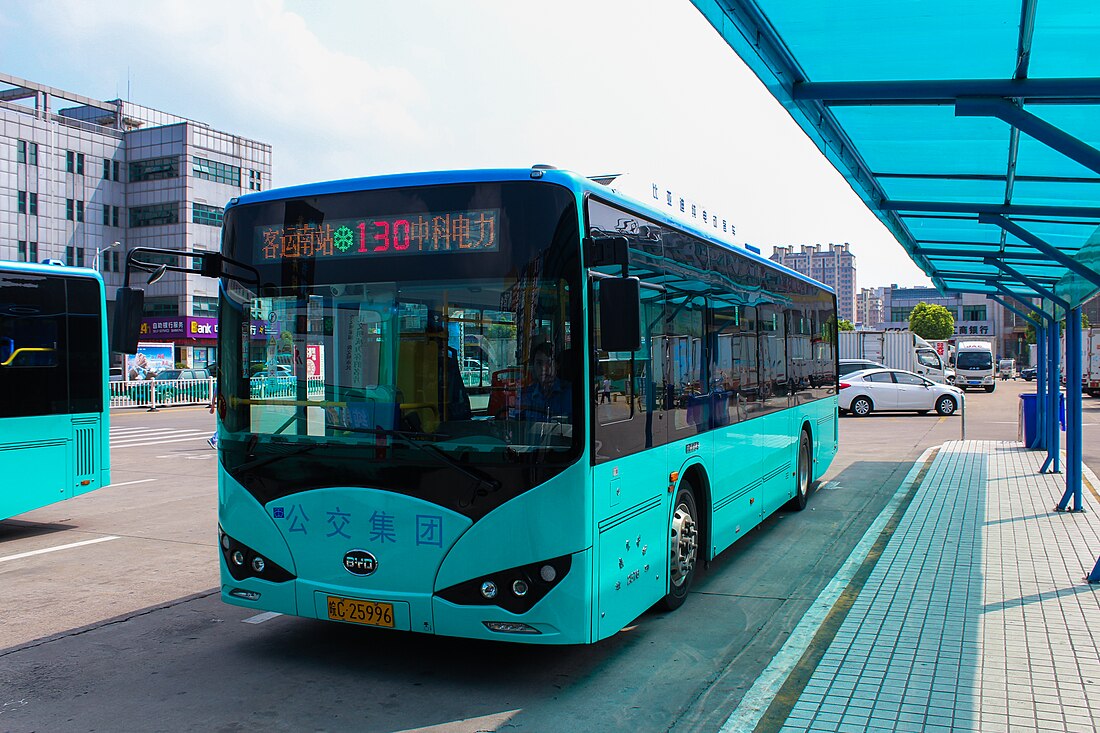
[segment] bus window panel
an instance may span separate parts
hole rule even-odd
[[[65,279],[31,275],[6,274],[0,277],[13,279],[12,287],[4,287],[5,301],[0,309],[0,334],[9,353],[0,366],[0,417],[66,414],[69,408],[68,364],[65,357],[67,327],[64,312],[66,300]]]
[[[812,319],[813,312],[808,309],[789,309],[786,314],[788,326],[787,349],[789,379],[792,404],[800,404],[814,400],[814,369],[812,343],[813,326]]]
[[[756,398],[756,349],[755,332],[750,340],[746,336],[746,328],[755,329],[754,318],[750,313],[753,309],[743,306],[712,303],[711,337],[708,341],[711,345],[710,379],[712,398],[712,419],[715,426],[730,424],[746,419],[748,403]],[[751,356],[746,359],[746,350],[751,347]]]
[[[710,424],[710,397],[705,380],[703,359],[704,307],[702,299],[694,299],[681,307],[677,304],[673,307],[676,312],[666,326],[665,370],[662,389],[666,395],[666,403],[671,409],[673,440],[706,430]]]
[[[641,320],[643,330],[641,348],[633,352],[595,352],[597,357],[593,364],[593,382],[590,395],[596,443],[595,462],[599,463],[639,452],[650,447],[662,445],[667,441],[664,414],[653,376],[663,372],[664,336],[658,331],[664,324],[664,295],[658,291],[642,289]],[[596,296],[592,310],[593,330],[596,345],[600,344],[598,282],[594,286]],[[606,397],[602,388],[605,377],[611,383],[611,392]]]
[[[788,381],[785,339],[785,317],[782,309],[771,305],[758,307],[759,337],[759,359],[761,379],[761,412],[774,412],[788,407]]]
[[[103,390],[101,370],[95,367],[103,362],[100,302],[100,287],[98,281],[73,279],[67,282],[68,310],[66,355],[69,387],[70,413],[100,412],[103,408]]]

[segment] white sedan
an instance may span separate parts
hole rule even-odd
[[[921,415],[934,409],[940,415],[952,415],[962,406],[964,398],[962,390],[956,387],[933,382],[913,372],[887,369],[870,369],[843,376],[840,383],[839,406],[841,412],[849,412],[862,418],[874,411],[914,411]]]

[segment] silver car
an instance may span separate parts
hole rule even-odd
[[[859,417],[864,417],[875,411],[913,411],[921,415],[933,410],[944,416],[953,414],[962,406],[964,398],[962,390],[953,386],[933,382],[913,372],[883,368],[865,370],[851,373],[841,378],[838,404],[841,412],[848,412]]]

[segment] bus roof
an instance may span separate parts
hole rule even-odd
[[[631,209],[659,223],[685,231],[708,242],[738,253],[754,261],[835,294],[834,289],[803,274],[770,260],[751,250],[721,240],[708,231],[677,219],[658,209],[573,172],[553,168],[533,167],[523,168],[465,170],[405,173],[346,179],[298,185],[243,195],[230,201],[229,206],[269,202],[290,198],[314,196],[361,191],[422,186],[533,180],[560,185],[580,193],[591,193],[605,200]]]
[[[75,267],[59,264],[38,263],[17,261],[0,260],[0,271],[30,273],[48,275],[60,275],[76,277],[85,277],[99,280],[102,284],[102,276],[97,270],[84,267]]]

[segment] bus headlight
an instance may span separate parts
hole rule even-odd
[[[458,605],[477,606],[494,605],[516,614],[526,613],[565,577],[571,566],[571,554],[536,563],[504,570],[460,583],[439,591],[435,594],[442,599]],[[511,593],[500,593],[500,588],[511,589]]]
[[[231,576],[238,581],[250,578],[257,578],[273,582],[284,582],[294,579],[295,576],[277,564],[265,558],[247,546],[231,537],[219,527],[219,545],[227,568]]]

